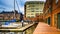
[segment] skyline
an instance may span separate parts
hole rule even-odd
[[[0,12],[4,10],[5,11],[10,11],[14,10],[14,0],[0,0]],[[18,4],[20,11],[17,11],[23,13],[24,15],[24,5],[26,1],[44,1],[45,2],[47,0],[16,0]],[[17,4],[15,2],[15,9],[18,10]]]

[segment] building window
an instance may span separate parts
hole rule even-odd
[[[51,13],[52,9],[52,7],[50,5],[49,8],[48,12]]]
[[[30,15],[29,13],[28,15]]]
[[[43,11],[40,11],[40,13],[43,13]]]
[[[36,8],[36,10],[39,10],[39,8]]]
[[[33,10],[32,12],[34,12]]]
[[[33,4],[32,7],[35,7]]]
[[[57,14],[54,14],[54,26],[58,25],[57,24]]]
[[[31,18],[34,18],[34,16],[31,16]]]
[[[31,8],[31,10],[34,10],[34,8]]]
[[[26,6],[29,7],[29,5]]]
[[[35,14],[30,14],[33,15]]]
[[[36,13],[36,16],[39,16],[39,13]]]
[[[58,0],[56,0],[56,5],[58,2]]]
[[[33,5],[29,5],[29,7],[36,7]]]
[[[41,10],[40,12],[42,12]]]
[[[27,10],[30,10],[30,8],[27,8]]]
[[[30,16],[27,17],[30,18]]]
[[[35,11],[38,12],[40,11]]]

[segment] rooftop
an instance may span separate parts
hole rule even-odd
[[[46,2],[41,1],[28,1],[24,4],[40,4],[38,3],[42,4]]]

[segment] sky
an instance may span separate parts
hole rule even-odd
[[[0,12],[4,11],[2,10],[6,11],[10,11],[14,10],[14,0],[0,0]],[[22,12],[20,13],[24,14],[24,5],[26,1],[44,1],[45,2],[47,0],[16,0],[18,4],[20,11],[17,12]],[[15,3],[15,9],[18,10],[18,8],[16,2]]]

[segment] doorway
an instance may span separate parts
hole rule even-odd
[[[50,17],[48,17],[48,25],[50,25]]]
[[[58,13],[57,16],[57,28],[60,29],[60,13]]]

